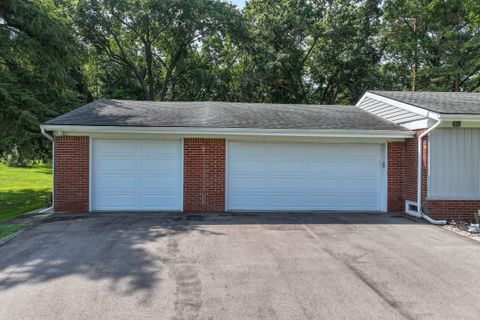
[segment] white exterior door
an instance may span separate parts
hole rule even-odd
[[[383,209],[383,164],[384,158],[381,144],[325,144],[303,143],[265,143],[229,142],[227,160],[227,210],[372,210],[379,211]]]
[[[91,153],[91,210],[100,210],[144,211],[153,210],[182,210],[182,194],[183,190],[182,183],[182,142],[178,140],[131,140],[93,139]]]

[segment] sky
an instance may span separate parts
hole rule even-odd
[[[243,8],[245,4],[245,0],[229,0],[231,3],[236,4],[239,8]]]

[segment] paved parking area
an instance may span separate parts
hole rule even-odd
[[[55,215],[0,248],[0,319],[292,319],[480,319],[480,243],[435,226],[379,213],[311,213],[211,214],[189,215],[133,213],[115,214]]]

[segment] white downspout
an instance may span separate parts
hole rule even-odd
[[[50,210],[52,210],[54,207],[54,203],[55,199],[54,194],[54,172],[55,162],[54,164],[55,158],[55,145],[54,138],[50,135],[48,134],[44,128],[42,128],[41,131],[42,135],[44,136],[52,142],[52,204],[50,207],[43,209],[38,212],[43,213]]]
[[[442,123],[443,119],[438,119],[438,122],[421,134],[417,139],[418,152],[417,153],[417,213],[407,213],[419,218],[422,218],[426,220],[430,223],[438,225],[444,225],[447,223],[446,220],[435,220],[431,218],[423,213],[422,202],[422,171],[423,149],[423,138],[435,129]]]

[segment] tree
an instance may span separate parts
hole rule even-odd
[[[326,5],[323,21],[324,31],[312,53],[308,66],[309,74],[308,78],[312,89],[310,101],[323,104],[354,104],[365,91],[378,85],[378,66],[382,56],[379,35],[380,21],[382,13],[379,0],[336,0],[330,2]]]
[[[232,31],[232,22],[238,20],[238,13],[232,5],[213,0],[140,0],[136,1],[122,0],[80,0],[76,8],[75,19],[81,36],[97,50],[97,54],[106,55],[112,63],[116,64],[116,69],[125,71],[136,80],[137,86],[141,88],[144,93],[140,99],[152,100],[156,99],[165,100],[171,92],[172,86],[182,74],[191,70],[179,67],[202,42],[202,38],[214,33]],[[190,64],[190,68],[196,68],[195,64]]]
[[[48,159],[50,144],[40,133],[39,124],[51,118],[66,112],[79,105],[84,101],[84,90],[78,57],[78,46],[67,23],[56,14],[56,9],[52,2],[47,0],[36,1],[6,0],[0,3],[0,75],[0,153],[3,158],[14,165],[27,165],[29,160]]]
[[[249,40],[245,41],[246,55],[244,59],[244,76],[253,99],[258,101],[273,102],[287,102],[308,103],[308,89],[306,85],[306,65],[323,32],[322,18],[324,7],[322,0],[317,2],[305,0],[251,0],[243,11],[248,24]]]
[[[398,71],[403,74],[410,73],[411,77],[410,90],[455,91],[472,91],[480,88],[480,57],[478,53],[480,49],[480,29],[478,23],[480,8],[477,0],[425,0],[421,1],[405,0],[387,0],[385,4],[385,15],[384,36],[387,41],[385,62],[399,65]]]

